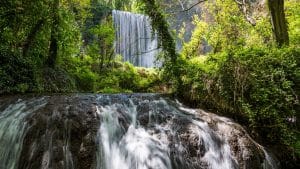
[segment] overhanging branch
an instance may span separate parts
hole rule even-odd
[[[238,0],[235,0],[235,1],[239,6],[244,14],[245,18],[251,25],[255,26],[256,24],[255,18],[254,20],[251,16],[250,17],[249,10],[247,8],[247,4],[246,0],[240,0],[242,1]]]
[[[206,0],[201,0],[199,1],[188,8],[181,11],[181,12],[185,12],[190,10],[201,3],[208,1]]]
[[[208,1],[209,0],[201,0],[195,3],[189,7],[187,8],[183,8],[183,10],[174,12],[172,12],[172,14],[177,13],[186,12],[190,10],[201,3]]]

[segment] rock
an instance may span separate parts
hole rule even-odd
[[[115,119],[110,121],[117,123],[107,128],[109,140],[116,142],[115,147],[120,156],[119,160],[125,159],[130,160],[125,164],[131,164],[132,160],[137,163],[142,160],[139,164],[147,165],[146,169],[154,169],[154,163],[162,161],[166,166],[161,169],[171,169],[167,166],[172,165],[172,169],[251,169],[263,169],[264,162],[266,162],[266,152],[263,147],[256,143],[239,124],[235,124],[232,120],[199,110],[187,109],[167,99],[162,98],[158,95],[137,94],[119,95],[91,95],[87,94],[66,96],[60,95],[45,97],[46,105],[32,112],[24,119],[27,129],[24,135],[23,145],[18,166],[19,169],[95,169],[97,165],[106,165],[97,160],[96,152],[103,155],[97,158],[102,158],[101,162],[105,161],[102,149],[101,134],[99,129],[101,124],[107,122],[110,117]],[[0,97],[0,111],[4,110],[7,106],[14,103],[13,97],[3,101]],[[135,151],[139,151],[139,155],[131,155]],[[152,158],[144,160],[142,157]]]

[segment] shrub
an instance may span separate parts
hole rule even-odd
[[[23,93],[29,91],[34,91],[37,86],[36,76],[37,72],[36,68],[30,60],[31,59],[21,57],[20,53],[16,52],[14,52],[0,48],[0,94],[7,93],[15,93],[19,92]]]
[[[238,49],[210,55],[209,57],[203,57],[186,60],[182,68],[184,73],[181,77],[183,82],[184,91],[182,96],[187,100],[200,105],[215,109],[241,121],[251,129],[253,135],[259,135],[266,143],[279,143],[287,145],[293,144],[294,138],[293,127],[287,119],[295,116],[298,103],[297,95],[299,91],[300,68],[299,63],[299,48],[292,48],[274,49],[259,47],[251,47],[253,48]]]
[[[107,93],[126,92],[144,92],[155,91],[154,87],[161,84],[157,71],[153,69],[138,68],[133,66],[132,64],[126,63],[119,63],[118,67],[111,68],[99,74],[99,79],[97,83],[97,91],[103,93]]]
[[[274,143],[279,142],[285,144],[289,144],[293,142],[293,134],[291,129],[289,129],[287,119],[295,116],[295,107],[298,103],[297,96],[295,92],[296,79],[300,69],[296,62],[295,53],[298,53],[297,50],[286,48],[288,49],[276,49],[254,48],[234,52],[234,55],[228,57],[226,61],[221,65],[220,72],[220,78],[223,88],[223,96],[234,109],[243,114],[248,119],[251,129],[256,132],[262,137],[269,142]]]

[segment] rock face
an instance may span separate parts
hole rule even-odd
[[[82,169],[90,169],[95,168],[95,159],[96,135],[99,125],[99,120],[95,114],[96,108],[94,104],[94,100],[90,97],[83,97],[53,96],[51,97],[45,98],[47,101],[47,105],[32,114],[25,119],[28,121],[28,128],[26,136],[24,139],[23,148],[19,165],[19,169],[35,169],[39,168],[44,169],[71,169],[75,168]]]
[[[36,97],[22,96],[4,97],[0,98],[0,145],[0,160],[5,162],[0,165],[0,169],[122,169],[257,169],[277,169],[277,165],[262,147],[252,140],[243,128],[229,119],[205,112],[202,110],[188,109],[179,104],[161,96],[153,94],[105,95],[99,95],[79,94],[81,95]]]

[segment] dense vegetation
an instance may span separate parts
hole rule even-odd
[[[198,107],[203,107],[233,118],[245,125],[254,137],[261,142],[279,151],[284,150],[281,158],[288,161],[283,166],[291,168],[297,166],[290,161],[298,162],[300,156],[299,125],[294,120],[299,119],[300,73],[300,5],[299,0],[269,0],[267,4],[236,0],[192,1],[184,8],[177,12],[188,12],[194,7],[202,8],[204,12],[193,17],[193,24],[195,28],[190,39],[185,42],[181,51],[176,51],[176,37],[169,28],[168,14],[160,7],[179,3],[168,0],[160,2],[153,0],[69,0],[1,0],[0,8],[0,94],[14,93],[75,92],[102,92],[106,93],[127,92],[171,92],[189,104]],[[160,57],[164,64],[159,70],[153,69],[137,68],[130,64],[121,62],[121,56],[114,56],[114,29],[110,14],[112,9],[124,10],[145,13],[151,17],[153,27],[158,33],[163,51]],[[184,28],[181,33],[186,33]]]
[[[184,84],[184,98],[197,104],[211,108],[217,109],[221,112],[227,112],[238,118],[242,117],[248,122],[250,127],[266,140],[271,143],[278,142],[285,144],[289,144],[294,141],[292,131],[288,129],[287,118],[294,118],[299,103],[298,101],[300,73],[299,64],[300,58],[300,50],[298,45],[298,41],[291,41],[290,44],[279,48],[276,43],[273,39],[271,26],[267,18],[261,17],[256,20],[256,25],[252,26],[244,17],[238,7],[234,2],[228,0],[226,1],[218,1],[213,5],[207,3],[207,9],[213,11],[220,10],[216,13],[211,13],[215,19],[209,24],[195,17],[195,23],[197,27],[190,42],[186,43],[183,49],[182,56],[182,73],[181,77]],[[212,46],[211,52],[205,56],[201,55],[199,48],[204,39]],[[299,25],[299,21],[293,17],[299,17],[299,13],[294,13],[296,16],[289,14],[287,18],[290,25]],[[289,32],[298,32],[298,35],[291,36],[291,40],[299,36],[299,31],[297,27],[289,26]],[[286,5],[292,11],[300,8],[291,1]],[[281,41],[277,44],[281,46]]]
[[[295,167],[290,158],[299,159],[299,129],[293,119],[299,118],[299,102],[300,76],[299,17],[300,5],[295,1],[287,1],[286,6],[286,19],[284,13],[280,12],[283,8],[273,9],[274,2],[269,1],[269,8],[261,9],[251,9],[251,5],[240,4],[230,0],[217,0],[213,3],[205,2],[203,6],[207,11],[200,18],[195,15],[194,22],[196,28],[193,32],[191,40],[184,44],[182,52],[176,60],[177,64],[170,64],[173,66],[165,66],[164,72],[170,76],[169,72],[174,75],[174,83],[179,85],[173,85],[175,94],[180,97],[186,102],[197,107],[205,107],[231,117],[244,124],[252,132],[252,136],[276,149],[283,152],[281,158],[285,158],[284,168]],[[155,19],[157,9],[155,1],[147,1],[147,9],[156,9],[148,12]],[[172,52],[172,38],[164,36],[165,41],[169,42],[167,47],[163,46],[165,50]],[[166,25],[165,20],[153,19],[154,25]],[[210,50],[208,54],[203,55],[206,51],[202,50],[205,43],[209,44]],[[161,26],[156,26],[157,32],[164,32],[165,28]],[[287,33],[286,20],[289,24]],[[284,14],[279,17],[277,12]],[[274,22],[282,22],[282,25]],[[296,156],[290,156],[290,152]],[[270,11],[271,15],[266,14]],[[269,21],[272,16],[272,22]]]
[[[140,68],[136,68],[127,63],[122,63],[120,57],[114,56],[114,51],[113,47],[114,39],[114,31],[110,14],[112,9],[130,9],[135,2],[129,1],[104,1],[90,0],[83,1],[79,0],[69,1],[57,0],[49,1],[45,0],[39,1],[5,0],[1,1],[0,12],[0,54],[1,58],[0,65],[0,94],[6,93],[43,92],[133,92],[152,92],[160,90],[157,84],[160,80],[158,73],[153,70],[147,70]]]

